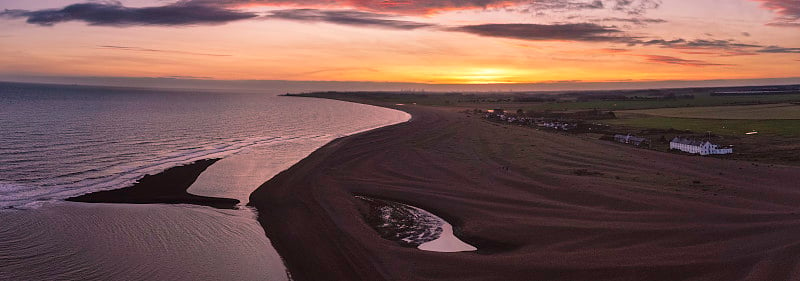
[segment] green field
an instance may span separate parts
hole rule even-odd
[[[800,120],[800,105],[783,103],[781,104],[769,104],[742,106],[725,106],[703,107],[666,108],[656,109],[640,110],[620,111],[626,113],[633,113],[664,117],[692,118],[699,119],[735,119],[758,120],[789,120],[791,119]]]
[[[774,135],[786,137],[800,137],[800,120],[764,120],[722,119],[705,119],[685,118],[663,117],[639,115],[623,115],[619,119],[609,120],[605,123],[643,128],[689,130],[697,133],[710,132],[721,135],[742,136],[749,132],[756,131],[761,135]]]
[[[553,110],[551,111],[566,110],[591,109],[614,110],[648,109],[663,108],[690,107],[703,107],[716,106],[735,105],[796,102],[800,101],[800,94],[780,95],[754,96],[711,96],[710,93],[694,93],[694,99],[658,100],[622,100],[618,101],[610,100],[586,101],[582,102],[576,101],[567,101],[532,104],[524,108],[527,110],[534,111]]]

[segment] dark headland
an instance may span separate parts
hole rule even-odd
[[[186,191],[196,180],[202,172],[219,159],[205,159],[186,165],[173,167],[155,175],[147,175],[131,186],[120,189],[96,192],[66,199],[68,201],[94,203],[123,203],[146,204],[160,203],[171,204],[193,204],[228,209],[233,209],[240,202],[236,199],[209,197],[190,194]]]
[[[800,167],[756,164],[752,162],[673,154],[627,146],[604,141],[499,124],[446,107],[434,107],[321,94],[317,95],[405,110],[413,116],[411,121],[335,140],[259,187],[251,196],[250,204],[258,209],[259,219],[295,280],[796,280],[800,278],[800,202]],[[362,195],[402,202],[428,210],[452,223],[459,238],[477,247],[479,251],[454,253],[426,252],[383,239],[362,218],[362,206],[354,195]]]

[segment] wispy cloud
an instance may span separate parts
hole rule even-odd
[[[91,25],[110,26],[155,25],[169,26],[207,24],[220,24],[233,21],[254,18],[258,16],[254,13],[235,10],[218,6],[202,5],[182,1],[173,4],[162,6],[134,8],[124,6],[118,2],[105,2],[73,4],[60,9],[49,9],[32,11],[20,10],[8,10],[0,12],[0,16],[15,18],[25,18],[28,23],[46,26],[51,26],[55,24],[72,21],[82,21]]]
[[[721,40],[699,39],[692,40],[680,39],[667,40],[661,39],[652,39],[654,40],[636,41],[631,42],[632,44],[645,45],[645,46],[654,45],[673,48],[694,49],[725,49],[748,48],[752,48],[763,47],[756,44],[750,44],[738,42],[734,40]]]
[[[800,53],[800,48],[790,48],[778,46],[766,46],[758,44],[741,42],[730,39],[726,40],[706,39],[650,39],[643,36],[634,36],[615,26],[605,26],[592,23],[576,23],[574,24],[555,24],[551,25],[533,24],[491,24],[471,25],[449,28],[445,30],[470,33],[482,36],[514,39],[530,41],[572,41],[625,44],[630,47],[638,46],[643,47],[651,46],[676,50],[689,54],[696,54],[726,56],[736,56],[755,55],[759,53]],[[672,63],[699,66],[716,64],[705,64],[699,61],[663,60]],[[608,48],[609,53],[620,49]]]
[[[435,26],[434,24],[392,19],[390,15],[350,10],[329,10],[307,9],[292,9],[288,10],[273,11],[266,18],[308,22],[321,22],[344,25],[363,26],[380,28],[409,30]]]
[[[643,57],[649,62],[665,64],[669,64],[678,65],[698,67],[711,66],[730,66],[727,64],[719,64],[698,60],[688,60],[670,56],[658,55],[637,55]]]
[[[599,10],[603,9],[635,16],[640,16],[644,14],[649,10],[659,8],[661,4],[661,0],[539,0],[530,2],[525,8],[520,10],[523,12],[533,12],[539,14],[545,14],[549,12],[568,12],[586,10]]]
[[[800,27],[800,1],[796,0],[753,0],[761,3],[762,7],[763,7],[774,12],[778,15],[775,20],[768,24],[772,26],[791,27]]]
[[[222,5],[230,7],[253,6],[284,6],[304,8],[349,8],[364,11],[387,13],[408,14],[429,14],[449,10],[482,9],[497,7],[511,6],[530,2],[530,0],[377,0],[373,1],[361,0],[192,0],[191,3],[198,3],[206,5]]]
[[[795,53],[800,54],[800,48],[788,48],[776,46],[768,46],[761,49],[756,52],[765,53]]]
[[[184,80],[182,79],[193,80],[204,80],[213,79],[213,77],[203,76],[194,76],[176,75],[172,75],[170,76],[166,76],[158,77],[156,78],[169,79],[179,79]]]
[[[105,49],[125,51],[143,52],[162,53],[178,54],[189,55],[206,56],[219,57],[227,57],[232,55],[226,54],[219,54],[207,53],[193,52],[172,50],[154,49],[148,48],[134,47],[128,46],[106,45],[102,45],[97,48]]]
[[[381,0],[293,0],[192,0],[191,3],[199,3],[207,5],[246,6],[258,5],[265,6],[289,6],[309,8],[320,8],[324,7],[349,8],[365,11],[388,13],[409,14],[430,14],[444,11],[498,8],[513,8],[523,11],[563,11],[568,10],[572,11],[594,9],[604,9],[634,15],[643,14],[646,10],[658,8],[662,0]]]
[[[615,22],[628,23],[638,25],[656,24],[669,22],[667,21],[668,20],[637,17],[630,18],[610,17],[606,18],[599,19],[599,21],[610,22]]]

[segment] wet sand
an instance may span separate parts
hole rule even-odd
[[[414,116],[411,121],[335,140],[261,186],[249,197],[270,240],[283,258],[294,280],[795,280],[800,278],[800,176],[800,168],[672,154],[634,148],[609,142],[495,124],[445,108],[377,104],[406,111]],[[442,253],[423,251],[381,238],[363,219],[356,195],[383,198],[422,208],[451,222],[458,237],[479,249],[474,252]]]
[[[66,201],[93,203],[123,203],[146,204],[158,203],[175,204],[190,204],[214,207],[224,209],[234,209],[240,201],[235,199],[201,196],[190,194],[186,191],[204,170],[220,159],[205,159],[189,164],[170,168],[156,175],[147,175],[131,186],[120,189],[96,192],[66,199]]]

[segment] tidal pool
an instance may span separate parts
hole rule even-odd
[[[454,235],[452,225],[443,219],[421,208],[397,202],[361,196],[355,197],[364,201],[369,207],[364,216],[367,221],[383,238],[397,242],[404,246],[415,247],[421,250],[439,252],[454,252],[475,251],[477,248],[462,241]]]

